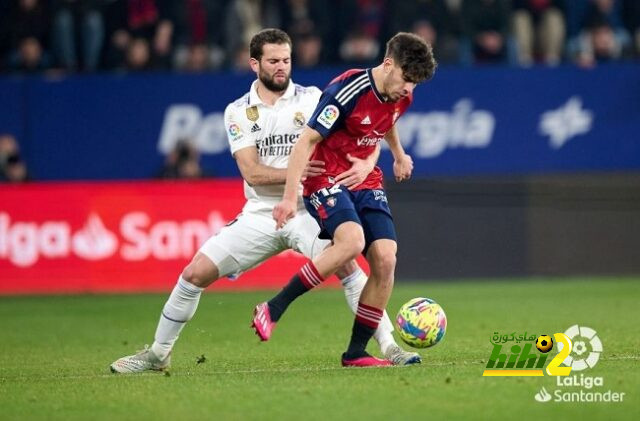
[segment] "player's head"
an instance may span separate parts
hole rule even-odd
[[[287,88],[290,80],[291,70],[291,57],[292,43],[290,38],[287,33],[279,29],[268,28],[260,31],[251,39],[249,48],[250,56],[250,65],[252,69],[266,88],[272,91],[282,91]]]
[[[431,46],[421,38],[414,34],[403,32],[399,32],[387,42],[385,57],[383,63],[384,74],[383,85],[383,94],[391,101],[397,101],[411,94],[417,84],[432,78],[437,66]]]

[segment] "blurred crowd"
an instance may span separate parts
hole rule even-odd
[[[591,66],[604,61],[640,58],[640,0],[263,0],[0,0],[0,73],[29,73],[47,71],[73,72],[173,70],[191,72],[202,72],[223,69],[246,70],[248,65],[248,40],[262,27],[278,27],[288,31],[294,42],[294,60],[297,67],[340,65],[366,66],[380,59],[387,39],[399,30],[415,32],[433,44],[440,63],[468,65],[490,63],[523,66],[572,62],[582,66]]]
[[[9,134],[0,134],[0,182],[22,182],[29,181],[31,177],[28,171],[25,163],[21,157],[18,143],[15,137]]]

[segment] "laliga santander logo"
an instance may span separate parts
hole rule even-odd
[[[227,222],[218,211],[211,211],[207,221],[197,220],[188,220],[181,222],[169,220],[152,221],[147,212],[135,211],[123,215],[119,223],[119,232],[110,231],[97,213],[90,213],[82,228],[73,233],[70,223],[66,221],[24,222],[12,222],[8,214],[0,212],[0,261],[4,259],[18,267],[31,267],[42,257],[50,259],[63,259],[73,255],[83,260],[96,261],[110,258],[119,253],[119,257],[126,261],[141,261],[151,257],[160,260],[167,260],[191,257],[200,245],[222,228]]]
[[[326,107],[324,110],[324,116],[327,120],[332,121],[336,119],[338,113],[335,107]]]
[[[581,371],[588,368],[592,368],[596,365],[603,350],[602,342],[597,335],[594,329],[584,326],[580,326],[576,324],[567,329],[564,333],[573,343],[573,352],[570,350],[569,354],[562,363],[570,367],[575,371]],[[559,342],[558,348],[561,352],[563,348],[563,344]]]
[[[318,117],[317,120],[321,125],[328,129],[330,129],[336,121],[340,113],[338,108],[334,105],[328,104],[323,110]]]
[[[229,133],[232,137],[236,137],[240,134],[241,130],[239,126],[236,124],[234,123],[230,125],[228,129]]]

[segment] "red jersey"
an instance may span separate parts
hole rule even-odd
[[[373,153],[378,143],[384,139],[384,135],[392,128],[399,116],[403,114],[412,102],[411,94],[397,102],[386,102],[375,86],[371,70],[354,69],[346,72],[334,79],[324,91],[312,116],[309,120],[308,126],[319,132],[325,139],[316,145],[311,159],[325,161],[325,173],[319,176],[308,178],[304,183],[304,197],[318,190],[335,184],[334,177],[351,168],[352,164],[347,158],[347,154],[362,159],[367,157]],[[363,183],[354,189],[382,189],[382,171],[376,166]]]

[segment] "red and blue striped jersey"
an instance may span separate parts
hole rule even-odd
[[[385,134],[392,128],[399,116],[403,114],[412,102],[412,95],[395,102],[386,102],[375,86],[371,69],[352,69],[335,78],[324,91],[312,116],[309,120],[308,126],[320,133],[324,139],[316,145],[311,159],[325,161],[325,173],[319,176],[308,178],[304,183],[304,195],[307,196],[316,191],[335,184],[334,177],[350,168],[352,164],[347,158],[348,154],[356,158],[364,159],[373,153],[377,144],[383,140]],[[382,189],[382,171],[376,166],[363,183],[354,189]]]

